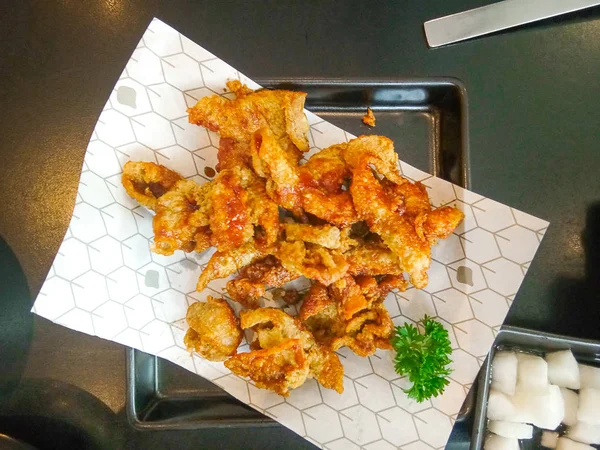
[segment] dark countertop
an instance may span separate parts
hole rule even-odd
[[[62,328],[27,313],[47,273],[67,227],[75,198],[84,151],[95,123],[111,89],[151,18],[156,16],[253,78],[308,77],[392,78],[401,77],[452,76],[463,80],[468,91],[472,190],[552,222],[506,321],[510,324],[600,340],[598,295],[600,243],[600,123],[600,8],[432,51],[427,49],[422,30],[423,21],[489,3],[491,0],[419,1],[227,1],[209,2],[141,0],[39,1],[4,1],[0,10],[0,100],[3,114],[0,123],[0,190],[3,194],[0,235],[15,253],[25,273],[26,283],[19,275],[3,276],[0,300],[9,314],[0,319],[1,338],[19,332],[22,351],[14,351],[8,362],[11,373],[29,378],[48,378],[75,385],[99,398],[115,415],[115,424],[128,432],[129,447],[146,449],[187,448],[311,448],[310,444],[283,428],[140,433],[127,430],[124,413],[125,387],[125,348]],[[3,269],[11,262],[8,248],[0,247]]]

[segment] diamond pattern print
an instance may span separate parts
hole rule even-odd
[[[313,379],[284,399],[230,373],[221,363],[212,363],[190,354],[183,348],[186,309],[191,302],[204,300],[209,293],[223,296],[224,280],[217,280],[203,293],[195,293],[196,278],[212,254],[188,255],[179,252],[171,257],[150,254],[152,214],[128,198],[119,182],[123,164],[129,159],[159,162],[202,184],[209,179],[204,170],[215,166],[218,135],[188,124],[185,110],[201,97],[223,92],[227,79],[239,79],[253,88],[258,86],[229,65],[155,18],[133,53],[100,116],[86,152],[75,210],[67,233],[32,311],[66,327],[115,341],[167,359],[216,383],[234,396],[276,420],[323,449],[387,449],[426,450],[444,448],[456,415],[494,338],[493,329],[502,323],[549,223],[428,175],[402,162],[399,166],[406,177],[425,183],[434,205],[452,204],[463,210],[467,218],[455,234],[434,249],[429,286],[424,290],[390,294],[385,303],[396,324],[418,321],[425,313],[439,318],[449,331],[454,350],[450,385],[442,396],[418,405],[403,392],[410,382],[394,373],[392,352],[380,351],[369,358],[360,358],[344,347],[338,352],[345,369],[344,394],[322,388]],[[309,112],[311,153],[353,137]]]

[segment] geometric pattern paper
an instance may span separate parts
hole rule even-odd
[[[259,87],[235,69],[155,18],[138,44],[101,113],[87,149],[71,224],[32,311],[67,327],[158,355],[210,380],[244,402],[276,420],[323,449],[391,449],[420,450],[444,448],[461,405],[523,279],[549,223],[429,175],[402,162],[399,167],[404,175],[427,186],[433,206],[453,204],[466,214],[465,220],[452,236],[435,247],[427,288],[390,294],[385,302],[395,324],[418,321],[425,313],[438,318],[448,330],[454,347],[451,382],[442,397],[419,404],[409,400],[403,390],[408,381],[394,373],[391,352],[378,350],[371,358],[360,358],[344,347],[338,351],[345,368],[344,394],[322,388],[312,379],[285,399],[233,375],[220,363],[213,363],[189,354],[183,345],[186,307],[211,295],[223,295],[224,280],[215,280],[204,293],[195,292],[196,279],[212,253],[186,254],[180,251],[168,257],[150,253],[152,214],[127,196],[119,180],[123,165],[128,160],[155,161],[201,184],[211,179],[216,162],[217,135],[187,122],[186,108],[205,95],[229,95],[223,89],[228,79],[239,79],[253,88]],[[309,112],[311,153],[354,137]]]

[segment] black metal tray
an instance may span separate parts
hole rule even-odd
[[[512,349],[541,354],[548,352],[571,349],[578,362],[596,366],[600,366],[600,342],[581,339],[530,330],[516,327],[506,326],[500,330],[481,370],[478,379],[478,384],[470,450],[482,450],[487,430],[487,400],[489,393],[491,381],[491,362],[497,350]],[[522,450],[534,450],[540,448],[541,431],[537,428],[532,440],[520,440]]]
[[[306,108],[352,134],[378,134],[387,136],[393,140],[402,160],[420,169],[464,187],[469,186],[468,130],[466,90],[459,80],[445,78],[386,81],[328,80],[255,80],[265,88],[281,88],[308,92]],[[169,362],[136,350],[129,350],[127,372],[127,412],[129,421],[134,427],[144,429],[189,429],[215,427],[256,426],[270,426],[276,423],[250,407],[238,401],[212,383]],[[360,122],[368,106],[373,110],[377,120],[375,128],[370,128]],[[468,400],[463,408],[463,417],[470,408]]]

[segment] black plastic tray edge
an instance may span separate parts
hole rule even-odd
[[[308,78],[282,78],[258,79],[254,80],[260,85],[271,86],[286,84],[309,84],[319,86],[337,85],[342,86],[371,87],[395,85],[403,86],[412,85],[418,86],[447,84],[458,88],[461,102],[461,123],[462,171],[463,187],[468,189],[471,183],[470,172],[469,128],[468,119],[468,100],[466,88],[463,82],[457,78],[449,77],[427,77],[423,78],[379,78],[366,80],[358,79],[330,78],[326,79]],[[150,422],[141,420],[138,416],[135,401],[135,355],[136,349],[128,348],[126,366],[127,375],[126,398],[126,411],[127,419],[131,426],[139,430],[162,430],[167,429],[174,430],[197,429],[217,427],[222,428],[230,428],[243,427],[250,424],[254,426],[279,426],[278,422],[268,418],[230,421],[226,419],[222,419],[217,422],[211,421],[191,424],[170,422]],[[471,390],[467,396],[465,403],[466,407],[462,411],[457,422],[470,415],[473,403]]]
[[[127,378],[126,389],[126,413],[127,419],[130,425],[139,430],[185,430],[211,428],[235,428],[244,427],[249,425],[262,427],[267,426],[278,426],[279,423],[265,416],[255,418],[228,420],[230,419],[207,420],[200,422],[189,423],[183,422],[151,422],[142,420],[139,418],[137,409],[135,403],[135,354],[138,350],[131,348],[127,348],[126,365]],[[155,361],[158,357],[152,355]]]
[[[486,425],[487,400],[490,388],[491,366],[491,362],[496,350],[501,344],[499,341],[505,336],[517,338],[521,337],[532,338],[542,342],[556,344],[555,350],[561,350],[568,349],[575,345],[579,347],[588,347],[591,353],[596,355],[600,354],[600,342],[532,330],[518,327],[508,326],[503,326],[498,333],[478,376],[478,387],[476,399],[475,412],[470,446],[470,450],[481,450],[486,433]]]

